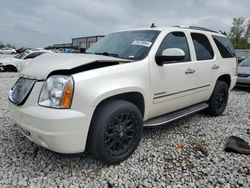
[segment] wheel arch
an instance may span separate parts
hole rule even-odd
[[[227,85],[229,89],[231,85],[231,76],[228,74],[224,74],[220,76],[219,76],[217,80],[218,81],[224,81]]]
[[[101,105],[105,105],[104,104],[114,100],[124,100],[133,103],[140,111],[142,115],[143,118],[145,114],[145,102],[144,97],[142,93],[137,91],[133,91],[131,92],[127,92],[114,95],[110,96],[99,101],[95,109],[94,113],[94,115],[96,111]]]
[[[15,65],[11,64],[7,64],[3,66],[5,67],[3,68],[7,68],[7,67],[12,69],[14,72],[18,72],[18,69]]]

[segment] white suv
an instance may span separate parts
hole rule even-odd
[[[37,58],[23,70],[20,77],[9,92],[9,107],[11,113],[22,133],[30,140],[48,149],[61,153],[78,153],[86,150],[100,161],[110,164],[118,163],[128,158],[138,146],[142,135],[143,126],[155,126],[167,123],[177,119],[205,109],[211,116],[218,116],[223,113],[227,105],[229,90],[233,88],[236,82],[236,59],[233,47],[225,35],[204,28],[190,27],[169,27],[167,28],[137,29],[112,33],[108,35],[90,48],[85,54],[46,54]]]

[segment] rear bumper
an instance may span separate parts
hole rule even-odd
[[[88,131],[91,119],[91,110],[85,114],[81,112],[72,110],[64,110],[48,108],[37,106],[19,107],[9,102],[9,108],[13,118],[23,134],[29,139],[35,143],[50,150],[60,153],[79,153],[84,151],[86,144]]]
[[[233,76],[235,77],[231,77],[231,84],[229,89],[231,90],[235,87],[237,80],[237,76]]]

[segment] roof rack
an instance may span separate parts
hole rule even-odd
[[[173,26],[176,27],[183,28],[196,30],[205,31],[216,33],[220,33],[220,32],[213,30],[208,29],[203,27],[193,26]]]

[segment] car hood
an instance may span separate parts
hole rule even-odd
[[[20,59],[18,59],[13,57],[11,58],[6,58],[0,59],[0,63],[4,64],[2,65],[15,64],[19,62],[24,60]]]
[[[240,74],[250,74],[250,67],[244,66],[238,66],[238,69],[237,73]]]
[[[96,62],[111,62],[109,63],[116,62],[129,62],[128,60],[112,57],[100,55],[86,54],[72,54],[52,53],[47,53],[43,55],[36,58],[31,61],[27,65],[23,70],[20,75],[24,77],[27,77],[33,79],[41,80],[45,80],[48,76],[51,73],[55,71],[68,71],[78,67]]]

